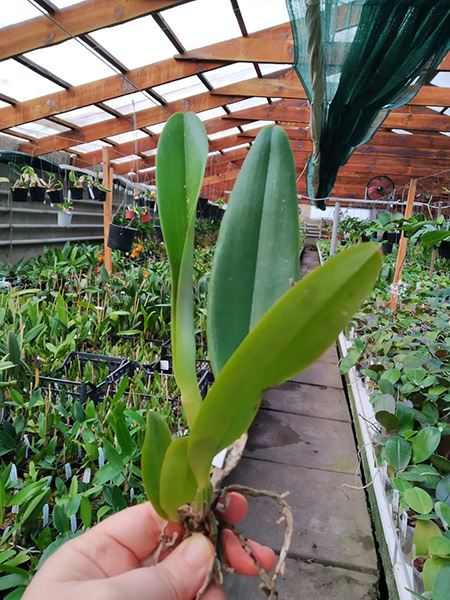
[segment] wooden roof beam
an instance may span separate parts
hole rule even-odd
[[[88,33],[95,30],[115,25],[162,10],[191,1],[192,0],[85,0],[84,2],[59,10],[53,14],[51,19],[46,16],[41,16],[14,24],[1,29],[0,44],[0,61],[29,51],[63,42],[72,37]]]

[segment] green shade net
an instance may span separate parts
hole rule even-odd
[[[294,67],[311,102],[311,135],[314,149],[308,167],[307,178],[308,194],[319,208],[325,208],[325,199],[330,195],[340,167],[346,164],[355,148],[369,141],[391,110],[409,102],[429,78],[450,49],[450,0],[286,0],[292,26],[295,49]]]

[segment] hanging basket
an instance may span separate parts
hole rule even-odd
[[[146,207],[147,205],[150,211],[150,212],[154,212],[155,208],[156,200],[146,199]]]
[[[163,243],[164,240],[161,227],[160,225],[154,225],[155,234],[156,240],[158,243]]]
[[[48,193],[52,204],[61,203],[63,202],[63,194],[62,190],[56,190],[52,191],[49,191]]]
[[[58,226],[61,227],[67,228],[71,226],[72,218],[72,213],[69,212],[67,213],[58,212]]]
[[[107,245],[109,248],[121,250],[125,252],[129,252],[131,250],[136,233],[138,229],[125,226],[110,223]]]
[[[101,190],[98,188],[94,186],[88,186],[88,191],[91,198],[92,199],[104,202],[106,201],[106,192]]]
[[[29,188],[31,200],[35,202],[44,202],[45,198],[45,194],[46,188],[37,186],[33,186]]]
[[[84,189],[79,187],[71,187],[69,189],[72,201],[73,200],[78,200],[83,199],[83,193]]]
[[[26,202],[27,200],[28,192],[28,188],[14,188],[16,189],[11,189],[12,199],[12,201],[17,202]]]
[[[438,253],[441,258],[446,259],[450,259],[450,242],[445,240],[444,241],[443,240],[438,248]]]
[[[208,203],[208,199],[206,198],[200,197],[198,198],[197,207],[197,217],[201,218],[205,217],[205,213]]]

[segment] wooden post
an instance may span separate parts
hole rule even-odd
[[[434,269],[435,260],[436,256],[436,248],[434,248],[432,252],[430,267],[429,273],[429,277],[431,277],[433,273]],[[439,217],[441,213],[442,202],[440,200],[438,207],[438,214],[437,216]]]
[[[112,215],[113,178],[113,172],[112,167],[110,164],[110,146],[106,146],[102,148],[103,168],[103,186],[111,190],[111,191],[106,194],[106,200],[103,204],[104,243],[104,255],[105,259],[104,264],[108,274],[112,273],[112,250],[107,246],[107,242],[109,233],[109,225],[111,221]]]
[[[407,239],[404,231],[402,231],[399,246],[396,266],[393,283],[392,285],[394,289],[401,277],[404,262],[406,253],[407,243]],[[409,219],[412,215],[414,201],[416,193],[416,185],[417,181],[415,179],[411,179],[408,193],[407,204],[405,211],[404,218]],[[395,310],[397,305],[398,293],[391,293],[390,306],[391,310]]]

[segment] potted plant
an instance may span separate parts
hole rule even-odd
[[[73,202],[69,201],[64,201],[60,203],[54,203],[53,205],[59,209],[58,216],[58,226],[67,228],[71,226],[72,216]]]
[[[45,195],[46,184],[35,172],[34,168],[28,165],[24,165],[21,167],[14,163],[10,162],[8,164],[13,172],[19,175],[19,177],[11,189],[13,201],[18,201],[23,202],[27,200],[28,187],[30,189],[30,196],[33,201],[44,201]]]
[[[83,175],[79,177],[76,175],[75,171],[69,171],[69,180],[72,184],[69,189],[71,197],[71,199],[83,199],[83,183],[85,180],[85,176]]]
[[[147,189],[144,194],[145,201],[146,205],[150,210],[150,212],[154,212],[156,204],[156,191]]]
[[[135,236],[137,232],[137,228],[130,227],[125,224],[122,216],[116,215],[110,224],[107,244],[109,248],[121,250],[124,252],[130,252],[132,248]]]
[[[63,202],[63,185],[61,181],[57,178],[55,174],[51,173],[47,173],[50,178],[46,184],[47,191],[49,195],[52,204],[60,203]]]
[[[88,184],[88,191],[92,199],[98,200],[103,202],[106,201],[106,194],[111,191],[103,186],[100,182],[99,173],[96,169],[96,177],[94,178],[91,176],[85,174],[84,179]]]
[[[208,202],[207,198],[201,197],[198,198],[197,209],[197,217],[201,218],[205,218],[206,216],[206,211],[208,203]]]
[[[140,212],[139,207],[133,204],[128,204],[124,215],[125,219],[130,221],[134,219],[136,216],[140,216]]]
[[[141,219],[143,223],[147,223],[150,222],[151,218],[148,207],[146,207],[141,215]]]
[[[226,205],[225,201],[221,198],[220,198],[214,202],[215,206],[217,206],[217,213],[216,220],[220,222],[222,220],[225,213]]]

